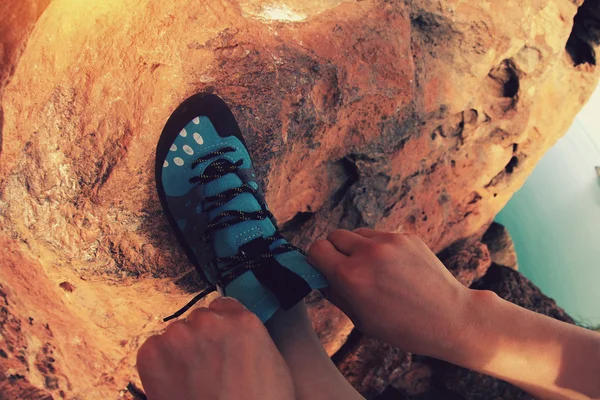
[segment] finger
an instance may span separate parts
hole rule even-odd
[[[184,320],[178,320],[169,324],[166,329],[163,335],[163,337],[167,334],[171,335],[172,336],[177,336],[185,334],[181,332],[185,332],[188,328],[187,322]]]
[[[379,232],[369,228],[358,228],[352,231],[353,232],[357,234],[366,238],[371,238],[375,237],[381,233]]]
[[[147,338],[140,348],[138,349],[137,356],[136,364],[138,368],[143,367],[147,365],[158,365],[162,361],[161,357],[162,345],[160,335],[154,335]]]
[[[206,323],[210,323],[216,316],[214,311],[204,307],[198,308],[193,311],[189,315],[186,319],[186,323],[195,326],[202,326]]]
[[[332,232],[328,235],[327,240],[331,242],[342,254],[350,255],[360,247],[365,244],[368,243],[368,239],[362,236],[352,232],[345,230],[337,230]]]
[[[136,359],[136,366],[145,389],[148,391],[149,387],[146,386],[152,383],[154,379],[158,377],[167,376],[167,369],[165,365],[165,350],[160,335],[152,335],[143,344],[138,351]]]
[[[348,260],[348,257],[338,251],[332,243],[326,240],[318,240],[312,244],[308,252],[308,262],[327,277],[330,281],[335,273],[335,269],[344,262]]]
[[[167,327],[166,331],[162,336],[163,343],[168,350],[168,356],[170,356],[169,364],[172,368],[175,365],[188,364],[189,360],[189,355],[197,352],[196,342],[195,338],[196,334],[191,325],[186,321],[181,320],[174,322]]]
[[[163,338],[159,334],[148,338],[138,351],[136,365],[145,394],[151,399],[157,399],[170,398],[171,393],[169,393],[173,370],[171,363],[173,361],[173,357],[165,346]]]
[[[248,310],[244,305],[237,300],[233,298],[229,297],[220,297],[212,302],[209,306],[209,309],[220,314],[236,313],[243,312]]]

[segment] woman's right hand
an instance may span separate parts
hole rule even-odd
[[[424,243],[417,236],[379,232],[369,229],[362,228],[354,231],[336,230],[324,240],[315,241],[308,253],[309,262],[327,277],[332,286],[325,291],[326,297],[349,316],[358,329],[372,336],[410,352],[441,358],[449,351],[456,351],[466,338],[468,330],[468,308],[472,295],[471,291],[458,282]]]
[[[518,386],[535,397],[547,399],[600,399],[600,334],[524,309],[502,299],[492,292],[467,289],[458,282],[421,240],[414,236],[382,233],[367,229],[360,229],[353,232],[339,230],[330,234],[327,239],[315,242],[309,252],[309,261],[330,280],[331,288],[328,298],[348,315],[359,329],[370,335],[404,350],[441,359],[466,368],[493,376]]]

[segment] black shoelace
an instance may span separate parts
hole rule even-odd
[[[174,314],[163,319],[165,322],[178,317],[182,315],[196,303],[210,293],[217,290],[217,286],[224,287],[241,275],[257,266],[261,260],[271,258],[278,254],[294,250],[304,252],[291,244],[287,243],[275,247],[272,251],[262,254],[258,257],[252,258],[242,251],[235,255],[229,257],[215,258],[215,263],[224,265],[218,269],[222,275],[216,286],[211,284],[207,289],[197,295],[187,304]],[[207,244],[215,231],[226,228],[241,222],[253,220],[262,220],[273,217],[270,211],[263,209],[253,212],[248,212],[233,210],[224,211],[218,214],[210,221],[202,238]],[[193,184],[205,184],[222,177],[227,174],[236,172],[243,163],[242,158],[234,163],[224,159],[218,159],[210,164],[202,174],[191,178],[189,182]],[[239,187],[227,190],[214,196],[207,197],[202,200],[202,209],[205,214],[223,205],[243,193],[256,194],[257,190],[247,183],[245,183]],[[199,158],[192,163],[191,168],[195,168],[202,163],[219,156],[236,150],[232,147],[225,147]],[[272,243],[283,238],[278,232],[265,239]],[[207,279],[203,276],[204,280],[208,283]]]

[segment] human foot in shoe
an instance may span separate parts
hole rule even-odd
[[[309,265],[303,252],[286,241],[278,231],[277,224],[265,203],[264,196],[256,180],[254,169],[245,142],[235,119],[228,107],[218,96],[210,94],[197,94],[184,101],[170,117],[162,133],[157,147],[155,169],[157,190],[164,212],[187,255],[210,287],[177,313],[166,320],[179,316],[199,299],[212,291],[217,290],[223,295],[236,298],[265,323],[278,308],[289,309],[303,299],[311,290],[325,287],[329,284],[322,275]]]

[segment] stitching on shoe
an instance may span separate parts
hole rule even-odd
[[[318,274],[308,275],[298,275],[304,278],[312,278],[317,277],[321,275],[320,273],[316,273]]]
[[[252,306],[248,308],[250,309],[248,310],[252,311],[261,303],[268,297],[268,293],[264,295],[262,299],[261,299],[256,303]]]
[[[256,227],[254,227],[243,232],[235,236],[234,239],[239,248],[241,243],[257,237],[260,236],[261,231],[260,227],[259,227],[254,226]],[[255,231],[253,230],[260,231],[255,234],[252,234],[246,237],[242,240],[238,240],[240,237],[253,231]]]

